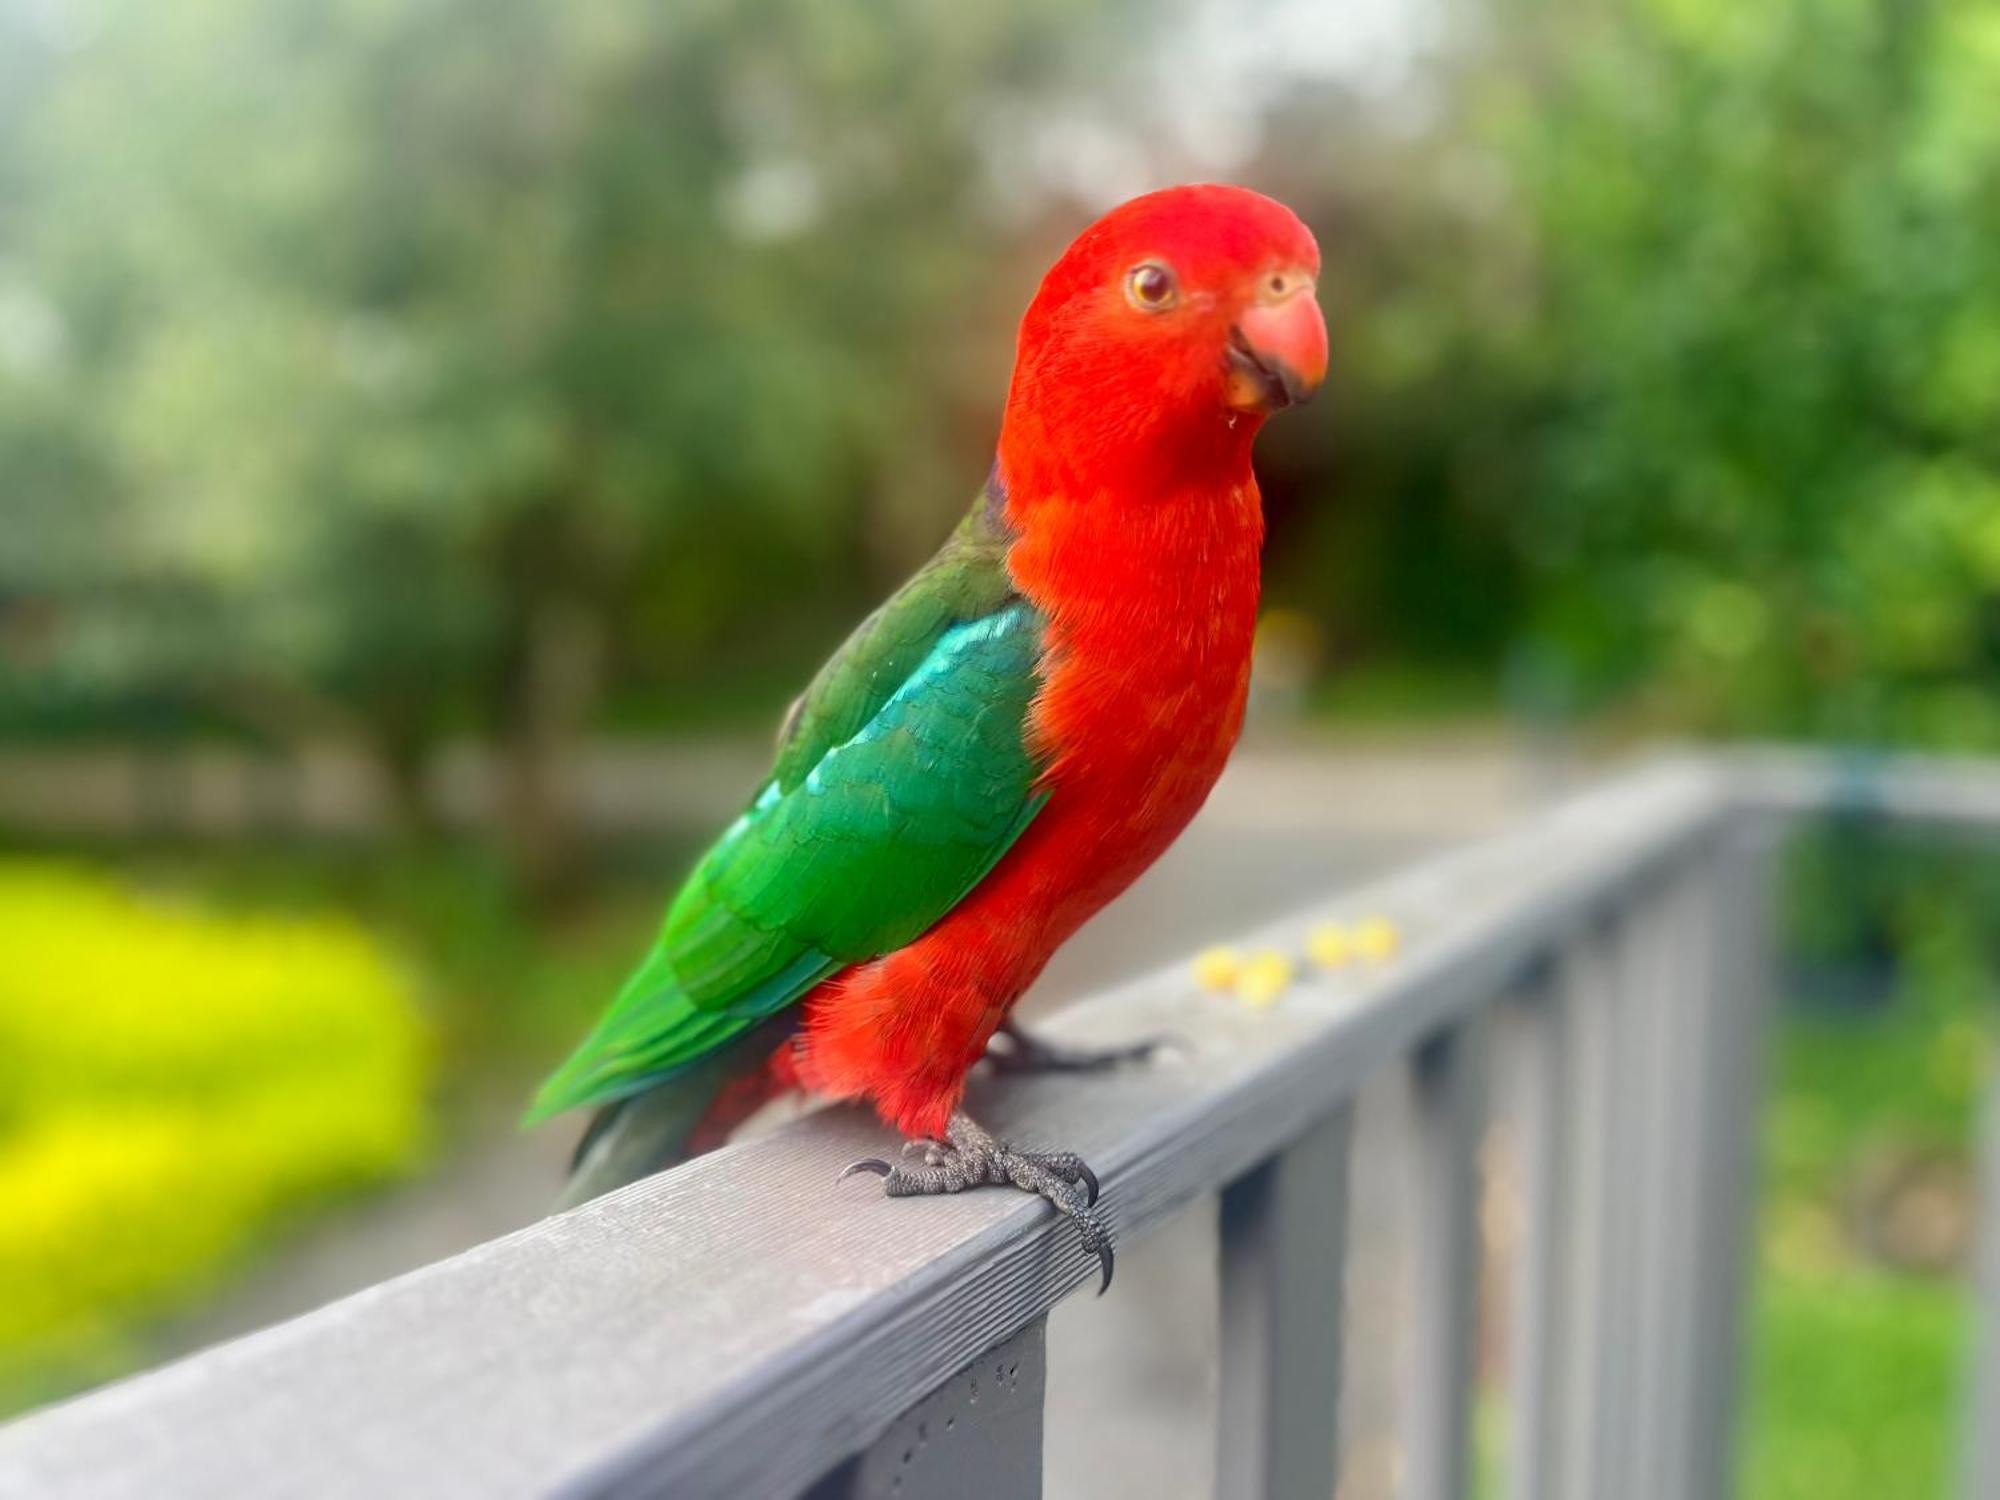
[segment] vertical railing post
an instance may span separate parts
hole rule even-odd
[[[1641,1253],[1647,1185],[1643,1177],[1644,1103],[1653,1082],[1645,1004],[1654,927],[1646,920],[1654,894],[1641,892],[1618,919],[1611,933],[1611,984],[1605,1004],[1608,1019],[1605,1145],[1599,1164],[1604,1176],[1595,1202],[1603,1217],[1599,1233],[1600,1272],[1596,1279],[1596,1346],[1591,1352],[1593,1430],[1589,1432],[1591,1484],[1577,1493],[1580,1500],[1627,1496],[1634,1437],[1637,1373],[1635,1355],[1638,1333],[1637,1268]]]
[[[1655,891],[1632,919],[1632,1061],[1627,1074],[1631,1179],[1628,1338],[1622,1351],[1624,1409],[1621,1483],[1617,1492],[1631,1500],[1658,1500],[1665,1397],[1662,1361],[1671,1316],[1669,1246],[1677,1220],[1672,1185],[1675,1131],[1690,1124],[1676,1113],[1685,1104],[1673,1059],[1677,1022],[1685,1011],[1687,996],[1678,983],[1677,887],[1670,883]]]
[[[1756,1151],[1767,1034],[1777,991],[1772,957],[1776,830],[1767,820],[1757,819],[1728,830],[1715,857],[1708,895],[1711,930],[1712,995],[1702,1046],[1701,1178],[1698,1191],[1690,1304],[1693,1314],[1688,1382],[1691,1406],[1685,1430],[1686,1494],[1704,1500],[1724,1500],[1734,1492],[1738,1394],[1744,1349],[1741,1329],[1752,1241]]]
[[[1690,1500],[1690,1440],[1697,1398],[1694,1349],[1701,1311],[1698,1306],[1704,1162],[1711,1147],[1706,1120],[1712,1104],[1712,1080],[1706,1062],[1719,1007],[1727,1001],[1718,992],[1715,907],[1719,862],[1710,852],[1697,860],[1677,885],[1673,898],[1666,1046],[1663,1061],[1671,1106],[1665,1117],[1661,1276],[1655,1292],[1659,1300],[1659,1347],[1653,1363],[1657,1410],[1651,1429],[1646,1493],[1660,1500]]]
[[[1348,1165],[1352,1130],[1352,1106],[1343,1105],[1290,1147],[1225,1188],[1220,1205],[1221,1273],[1221,1339],[1217,1493],[1224,1500],[1254,1496],[1264,1500],[1328,1500],[1338,1477],[1337,1416],[1341,1375]]]
[[[1990,1069],[1980,1145],[1980,1201],[1978,1209],[1978,1258],[1974,1276],[1975,1332],[1961,1419],[1963,1452],[1962,1494],[1968,1500],[1985,1500],[2000,1493],[2000,1068]]]
[[[981,1356],[902,1414],[883,1436],[807,1490],[805,1500],[951,1500],[955,1497],[975,1497],[979,1500],[1038,1500],[1042,1493],[1042,1468],[1046,1317],[1039,1317],[1014,1336]]]
[[[1691,1421],[1703,1152],[1709,1149],[1700,1116],[1708,983],[1707,864],[1631,892],[1609,928],[1574,938],[1559,958],[1563,1034],[1557,1107],[1568,1111],[1554,1211],[1559,1214],[1561,1307],[1544,1335],[1557,1337],[1561,1416],[1540,1439],[1551,1455],[1521,1479],[1523,1493],[1573,1500],[1679,1500],[1688,1495],[1685,1444]]]
[[[1637,1377],[1632,1401],[1633,1445],[1627,1459],[1625,1492],[1635,1500],[1683,1500],[1688,1490],[1687,1446],[1694,1399],[1691,1388],[1701,1187],[1709,1095],[1702,1058],[1716,999],[1712,912],[1715,860],[1699,857],[1662,893],[1646,919],[1650,933],[1641,997],[1649,1058],[1644,1119],[1644,1216],[1637,1274],[1638,1330],[1631,1354]]]
[[[1559,1494],[1561,1413],[1570,1279],[1565,1162],[1573,1126],[1568,1053],[1574,995],[1558,980],[1531,992],[1518,1007],[1517,1127],[1521,1209],[1510,1339],[1511,1422],[1508,1496],[1554,1498]]]
[[[1609,1236],[1612,1126],[1619,1105],[1614,1093],[1617,1040],[1616,994],[1619,977],[1608,932],[1595,928],[1571,939],[1560,956],[1557,975],[1565,1030],[1563,1090],[1572,1116],[1563,1163],[1562,1259],[1566,1273],[1566,1316],[1559,1322],[1561,1414],[1555,1481],[1545,1493],[1567,1500],[1598,1500],[1608,1492],[1600,1439],[1607,1422],[1608,1314],[1612,1297]]]
[[[1484,1128],[1489,1018],[1484,1010],[1426,1044],[1414,1060],[1416,1152],[1410,1359],[1404,1446],[1406,1500],[1460,1500],[1469,1493],[1472,1411],[1476,1371],[1481,1254],[1479,1149]]]

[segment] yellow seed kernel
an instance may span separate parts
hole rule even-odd
[[[1290,984],[1293,977],[1293,962],[1285,955],[1275,950],[1264,950],[1254,955],[1243,967],[1236,984],[1236,995],[1244,1004],[1263,1009],[1273,1004]]]
[[[1315,925],[1308,933],[1306,951],[1312,962],[1323,967],[1338,967],[1350,961],[1354,955],[1355,949],[1353,937],[1341,923],[1329,921]]]
[[[1227,992],[1235,986],[1242,970],[1242,960],[1236,949],[1226,946],[1215,946],[1202,951],[1194,960],[1194,972],[1197,982],[1206,989],[1219,992]]]
[[[1385,917],[1375,916],[1365,919],[1356,925],[1353,936],[1354,950],[1362,957],[1372,962],[1384,961],[1394,956],[1401,944],[1401,932],[1395,923]]]

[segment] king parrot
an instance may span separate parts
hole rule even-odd
[[[1005,1027],[1016,1063],[1073,1063],[1014,1031],[1005,1018],[1054,950],[1159,857],[1204,802],[1240,731],[1248,684],[1263,527],[1250,447],[1266,415],[1307,398],[1325,374],[1328,339],[1313,287],[1320,260],[1311,232],[1283,205],[1245,188],[1201,183],[1132,198],[1086,228],[1049,270],[1023,319],[994,463],[982,493],[934,558],[851,634],[786,714],[770,774],[697,864],[670,906],[656,942],[578,1049],[539,1089],[529,1120],[588,1105],[599,1109],[578,1150],[565,1203],[580,1202],[715,1143],[763,1101],[786,1088],[869,1101],[891,1126],[930,1143],[918,1161],[855,1163],[900,1197],[1005,1183],[1042,1195],[1076,1222],[1110,1282],[1112,1248],[1090,1169],[1071,1153],[1025,1151],[996,1140],[958,1109],[967,1073]]]

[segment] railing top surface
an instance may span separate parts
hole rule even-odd
[[[2000,761],[1858,752],[1814,752],[1780,749],[1754,749],[1734,752],[1711,762],[1728,775],[1732,797],[1738,805],[1780,813],[1836,813],[1985,834],[2000,828]]]
[[[896,1413],[1096,1274],[1070,1228],[1033,1199],[997,1191],[918,1203],[885,1201],[866,1181],[834,1182],[844,1162],[885,1149],[885,1132],[857,1111],[833,1109],[269,1329],[0,1428],[0,1496],[417,1495],[787,1493],[877,1435]],[[1274,925],[1253,939],[1295,952],[1313,919],[1379,911],[1401,924],[1406,946],[1391,964],[1303,976],[1274,1008],[1256,1011],[1197,992],[1184,962],[1067,1011],[1050,1030],[1078,1041],[1170,1032],[1184,1044],[1173,1061],[1092,1078],[975,1083],[971,1106],[1003,1134],[1083,1151],[1097,1168],[1121,1243],[1290,1143],[1372,1074],[1466,1011],[1491,1001],[1548,948],[1732,823],[1739,775],[1714,761],[1661,763],[1608,784],[1524,823]],[[1748,766],[1759,798],[1786,809],[1829,799],[1821,762],[1767,759]],[[1979,820],[2000,826],[2000,774],[1960,784],[1946,767],[1910,795],[1917,815],[1939,815],[1949,785]]]

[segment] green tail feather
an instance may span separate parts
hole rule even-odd
[[[540,1087],[522,1123],[530,1126],[571,1108],[616,1103],[674,1079],[788,1003],[838,965],[818,953],[806,953],[725,1007],[702,1006],[685,993],[673,974],[670,948],[659,944],[625,984],[615,1002],[569,1058]]]
[[[593,1118],[574,1153],[569,1177],[551,1212],[560,1212],[679,1164],[690,1157],[689,1142],[719,1092],[728,1084],[763,1067],[771,1052],[794,1029],[792,1017],[780,1017],[760,1025],[721,1048],[687,1065],[669,1079],[603,1107]]]
[[[637,1096],[606,1106],[593,1120],[575,1156],[569,1177],[550,1211],[559,1213],[681,1162],[688,1155],[687,1144],[721,1082],[706,1075],[720,1070],[718,1058],[714,1066],[699,1068]]]

